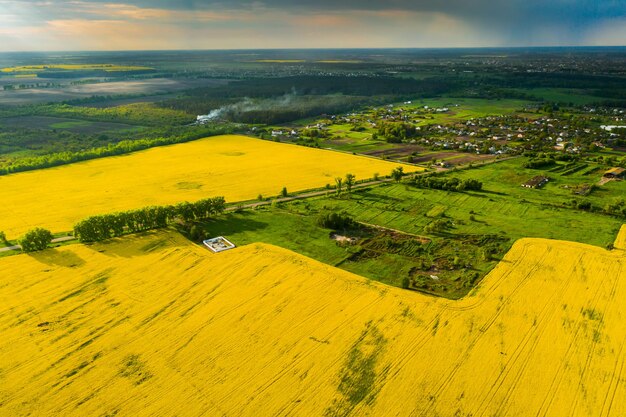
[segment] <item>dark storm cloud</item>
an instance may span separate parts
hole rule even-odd
[[[480,17],[486,20],[493,19],[494,15],[507,16],[514,19],[519,12],[526,17],[543,19],[550,18],[554,19],[573,18],[579,20],[588,20],[602,18],[622,17],[626,16],[626,0],[389,0],[385,1],[365,0],[361,1],[353,0],[316,0],[302,1],[276,0],[254,1],[245,0],[223,1],[201,0],[131,0],[125,2],[142,7],[154,7],[174,9],[193,10],[217,8],[229,9],[262,7],[308,11],[337,11],[366,10],[370,11],[401,10],[417,12],[439,12],[454,15]]]
[[[206,0],[128,0],[127,3],[142,7],[152,7],[176,10],[213,10],[218,9],[229,10],[272,9],[297,13],[338,13],[347,14],[366,11],[370,12],[403,11],[410,13],[440,13],[453,17],[478,28],[483,27],[499,31],[506,43],[535,43],[538,37],[545,36],[549,32],[551,37],[568,39],[575,45],[584,30],[603,20],[626,17],[626,0],[389,0],[385,1],[367,0],[308,0],[304,1],[274,0],[255,1],[245,0],[222,1]]]

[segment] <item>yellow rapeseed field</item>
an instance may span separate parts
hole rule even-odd
[[[626,225],[623,225],[614,244],[614,248],[622,250],[626,250]]]
[[[375,283],[274,246],[255,244],[214,255],[173,233],[163,231],[91,246],[68,246],[28,256],[22,255],[0,259],[0,416],[13,416],[339,416],[626,416],[626,344],[626,253],[574,243],[537,239],[521,239],[472,294],[461,301],[437,299]]]
[[[240,136],[219,136],[182,144],[156,148],[123,156],[105,158],[48,169],[16,174],[0,177],[0,231],[4,231],[9,238],[16,238],[31,228],[38,226],[58,232],[71,230],[75,222],[90,215],[101,214],[153,205],[169,204],[185,201],[194,201],[213,196],[224,196],[228,202],[256,199],[259,194],[269,197],[277,196],[285,185],[289,192],[322,187],[329,183],[334,184],[334,177],[352,173],[359,179],[371,178],[375,172],[386,176],[399,164],[341,153],[278,143]],[[413,166],[405,165],[405,172],[420,169]]]

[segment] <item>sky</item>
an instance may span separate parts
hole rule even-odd
[[[416,48],[538,46],[626,46],[626,0],[352,0],[267,0],[263,1],[165,0],[50,0],[34,1],[0,0],[0,51],[153,50],[180,49],[348,48]]]

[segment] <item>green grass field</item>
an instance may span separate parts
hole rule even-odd
[[[496,263],[496,259],[477,261],[481,248],[458,239],[452,240],[437,236],[432,237],[432,241],[416,246],[422,249],[418,254],[410,252],[421,238],[405,235],[395,235],[394,242],[402,241],[407,244],[408,250],[385,246],[389,244],[388,233],[367,228],[362,231],[351,231],[362,238],[357,245],[342,245],[330,237],[333,231],[316,226],[317,213],[322,209],[310,205],[308,201],[299,201],[276,208],[265,207],[255,210],[228,214],[220,218],[202,224],[206,236],[225,236],[237,245],[243,245],[259,242],[268,243],[286,248],[323,262],[374,280],[398,287],[404,286],[406,280],[412,277],[423,284],[421,290],[436,295],[452,298],[459,298],[466,294],[471,288],[464,279],[467,275],[475,273],[479,276],[486,274]],[[472,263],[471,269],[461,268],[457,270],[443,270],[436,267],[457,257],[465,263]],[[436,282],[428,276],[437,275]]]
[[[451,192],[417,188],[404,183],[389,183],[357,190],[350,195],[337,196],[331,191],[325,196],[230,214],[205,224],[206,236],[225,235],[240,245],[259,241],[274,244],[306,255],[321,261],[394,286],[404,286],[408,276],[415,288],[430,293],[451,298],[463,296],[472,287],[466,283],[470,274],[485,275],[515,240],[526,237],[547,238],[579,242],[604,247],[613,242],[624,219],[562,206],[571,199],[571,190],[561,187],[601,176],[602,167],[592,165],[569,175],[551,174],[556,179],[540,190],[522,188],[520,184],[538,173],[521,167],[522,160],[516,159],[447,174],[464,178],[477,178],[484,182],[484,192]],[[367,236],[355,246],[342,246],[330,237],[331,231],[317,226],[315,221],[318,214],[325,211],[344,212],[361,223],[401,231],[392,240],[403,243],[387,245],[385,235]],[[612,182],[587,197],[597,203],[624,195],[626,182]],[[427,227],[435,221],[448,221],[449,227],[434,232]],[[416,252],[411,245],[420,240],[419,235],[429,241]],[[492,255],[485,257],[484,247],[493,248]],[[436,277],[436,283],[430,281],[432,276]]]
[[[568,174],[563,162],[556,166],[543,169],[527,169],[522,167],[525,160],[521,158],[452,173],[450,175],[463,179],[468,178],[478,179],[484,183],[484,189],[492,192],[505,194],[509,197],[521,201],[525,200],[537,204],[547,203],[560,205],[569,203],[573,200],[582,201],[588,201],[594,205],[601,208],[615,200],[626,198],[626,181],[612,181],[601,186],[597,185],[608,166],[592,162],[581,162],[574,165],[579,171]],[[521,187],[522,183],[537,175],[544,175],[551,179],[542,189],[530,189]],[[596,185],[593,191],[587,196],[577,195],[572,191],[583,184]]]
[[[475,193],[462,193],[420,189],[401,184],[394,184],[355,191],[351,198],[333,198],[313,199],[308,202],[312,208],[326,208],[350,213],[359,221],[380,225],[416,234],[424,234],[424,227],[432,221],[432,210],[442,211],[441,207],[445,208],[442,215],[454,222],[454,227],[447,235],[451,237],[458,234],[502,234],[514,240],[525,237],[537,237],[576,241],[604,247],[613,241],[623,221],[609,216],[566,208],[554,207],[531,201],[522,202],[518,197],[487,192]],[[475,221],[469,219],[473,214]]]

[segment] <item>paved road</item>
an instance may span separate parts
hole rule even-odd
[[[77,239],[73,236],[63,236],[65,237],[56,238],[52,240],[52,243],[58,243],[75,240]],[[21,250],[21,246],[19,245],[14,245],[16,246],[12,246],[0,248],[0,252],[3,252],[15,250]]]
[[[324,196],[328,194],[334,194],[336,189],[332,188],[333,189],[327,189],[304,193],[292,196],[277,198],[264,201],[240,205],[230,206],[226,208],[226,212],[239,210],[242,209],[253,208],[266,205],[270,205],[274,202],[280,203],[320,196]],[[393,179],[382,179],[380,180],[356,184],[353,186],[353,190],[379,184],[391,182]]]

